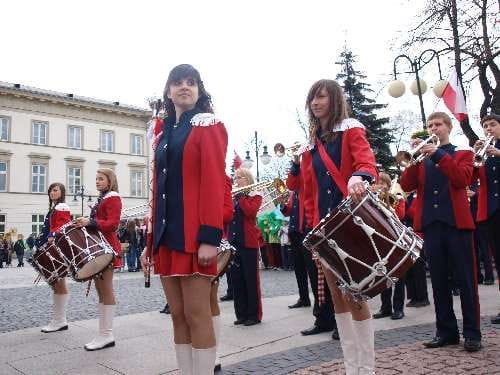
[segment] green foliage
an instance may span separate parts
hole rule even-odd
[[[336,79],[343,88],[350,108],[350,115],[361,122],[366,128],[368,139],[376,157],[377,163],[381,165],[380,168],[387,171],[393,168],[395,163],[389,146],[394,140],[390,128],[385,125],[389,123],[389,118],[379,118],[375,111],[385,108],[388,104],[379,104],[369,97],[373,92],[369,84],[363,81],[367,78],[362,72],[355,69],[356,57],[351,51],[346,48],[340,55],[340,59],[335,63],[341,67],[341,72],[337,74]]]

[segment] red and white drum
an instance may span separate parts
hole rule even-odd
[[[350,197],[345,199],[314,228],[306,237],[303,245],[319,258],[324,267],[332,271],[341,290],[359,300],[365,300],[375,296],[394,283],[405,274],[418,258],[424,241],[409,228],[402,224],[393,211],[381,201],[375,193],[369,192],[359,203],[355,203]]]
[[[115,256],[114,250],[104,237],[101,232],[95,229],[84,227],[78,227],[73,223],[69,223],[61,228],[59,233],[56,238],[56,244],[60,251],[62,256],[67,263],[72,277],[76,281],[81,282],[89,280],[107,268],[111,263]]]
[[[42,246],[36,249],[33,255],[32,262],[33,267],[44,279],[48,284],[52,286],[59,280],[67,276],[68,272],[68,266],[56,245],[53,243],[46,243]]]
[[[230,266],[234,258],[236,249],[226,240],[222,238],[220,245],[218,249],[217,258],[217,273],[212,280],[212,282],[216,282],[219,278],[223,276]]]

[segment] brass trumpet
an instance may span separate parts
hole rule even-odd
[[[278,178],[272,180],[268,180],[233,189],[232,194],[233,197],[241,193],[249,193],[255,191],[266,191],[262,196],[262,203],[259,209],[259,212],[268,207],[272,204],[276,205],[282,201],[285,197],[288,198],[288,189],[284,181]]]
[[[405,168],[411,165],[414,165],[424,160],[426,156],[420,153],[420,151],[423,147],[425,145],[433,142],[436,146],[440,146],[440,141],[438,137],[434,134],[432,134],[422,142],[412,149],[408,151],[400,151],[397,153],[395,158],[398,165]]]
[[[486,153],[488,147],[493,145],[495,140],[493,135],[489,135],[486,139],[482,139],[480,140],[484,143],[483,144],[480,149],[476,152],[475,151],[474,162],[474,167],[479,167],[483,166],[488,156]]]

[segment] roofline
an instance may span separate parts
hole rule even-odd
[[[64,93],[27,86],[15,83],[0,81],[0,94],[9,94],[28,97],[55,102],[78,107],[85,107],[90,109],[101,110],[129,115],[146,118],[151,116],[151,112],[150,110],[117,102],[112,102],[89,97],[80,96],[69,93]]]

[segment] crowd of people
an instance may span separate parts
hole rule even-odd
[[[25,241],[23,234],[17,234],[17,240],[13,242],[11,234],[0,234],[0,268],[8,267],[12,267],[14,265],[12,263],[14,255],[17,262],[17,267],[24,267],[24,263],[25,259],[29,262],[33,254],[35,234],[31,233]]]
[[[182,64],[171,71],[166,82],[162,107],[164,114],[156,113],[149,130],[152,159],[151,210],[146,220],[132,219],[120,223],[121,203],[115,173],[109,169],[99,169],[96,174],[96,187],[100,194],[89,218],[81,217],[75,221],[77,227],[99,230],[113,248],[114,260],[93,278],[98,295],[99,330],[94,340],[84,346],[89,352],[115,346],[112,326],[116,303],[112,286],[113,270],[122,269],[125,251],[128,271],[143,271],[148,278],[151,267],[159,276],[168,304],[163,311],[171,313],[175,353],[181,375],[211,374],[221,366],[217,348],[220,341],[220,311],[218,303],[218,281],[221,273],[216,260],[223,239],[235,249],[233,263],[227,272],[228,290],[222,300],[234,299],[235,325],[252,326],[260,324],[264,316],[260,284],[260,268],[294,270],[300,298],[289,309],[312,306],[313,324],[300,332],[305,336],[332,331],[332,339],[340,341],[347,375],[374,374],[375,358],[373,318],[403,319],[405,307],[417,308],[430,305],[426,271],[430,274],[436,319],[436,331],[433,339],[423,344],[429,349],[460,343],[459,329],[453,307],[452,292],[461,296],[464,348],[471,353],[482,348],[479,318],[478,282],[493,285],[494,277],[490,253],[494,254],[496,269],[500,268],[499,207],[500,115],[487,115],[481,122],[484,132],[495,139],[485,150],[487,160],[473,166],[474,155],[484,146],[485,140],[478,141],[472,150],[451,145],[449,138],[453,123],[447,113],[435,112],[427,119],[427,132],[439,139],[439,143],[424,143],[416,136],[412,141],[412,147],[419,145],[423,160],[408,166],[400,177],[400,192],[394,192],[392,178],[378,169],[363,124],[349,117],[349,108],[341,86],[333,80],[318,80],[309,90],[306,103],[310,126],[309,144],[293,157],[286,184],[290,192],[287,202],[281,202],[275,211],[258,216],[265,194],[253,187],[254,180],[251,171],[236,164],[234,182],[225,173],[227,134],[224,125],[213,113],[212,102],[198,71],[193,66]],[[325,222],[347,197],[355,205],[362,204],[368,190],[373,190],[394,215],[423,238],[423,251],[407,275],[382,293],[380,310],[373,315],[366,302],[348,293],[333,270],[304,246],[304,239],[311,230]],[[61,227],[70,221],[69,207],[65,203],[65,186],[54,182],[48,189],[49,209],[37,247],[51,243]],[[65,312],[69,297],[65,279],[53,283],[53,320],[41,331],[49,333],[68,329]],[[26,246],[21,235],[15,244],[5,237],[0,242],[0,254],[10,265],[9,254],[18,253],[20,268]],[[500,314],[491,321],[500,324]],[[405,288],[409,301],[405,305]],[[310,300],[309,287],[314,299]]]

